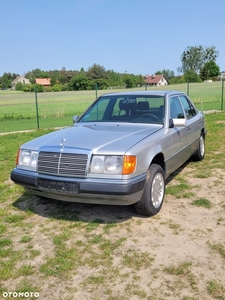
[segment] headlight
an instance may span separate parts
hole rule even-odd
[[[99,173],[97,174],[102,173],[104,173],[104,156],[94,156],[92,160],[91,167],[91,173],[97,173],[95,174]]]
[[[93,156],[91,163],[90,169],[90,173],[95,174],[104,174],[121,175],[130,174],[134,172],[136,165],[136,157],[134,156],[99,156],[95,155],[97,156]]]
[[[35,171],[36,169],[38,156],[38,152],[36,151],[21,149],[20,149],[18,157],[17,166],[19,168],[34,170]]]

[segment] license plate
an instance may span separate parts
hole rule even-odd
[[[79,187],[78,183],[74,182],[69,182],[57,181],[49,180],[39,179],[39,187],[46,190],[57,191],[61,192],[78,194],[79,192]]]

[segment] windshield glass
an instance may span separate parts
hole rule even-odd
[[[156,96],[123,96],[107,95],[101,97],[81,118],[78,122],[119,122],[140,123],[144,123],[163,124],[164,118],[164,97],[155,95]]]

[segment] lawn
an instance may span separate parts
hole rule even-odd
[[[160,213],[150,219],[136,214],[132,206],[119,207],[114,206],[89,205],[74,203],[69,203],[44,199],[28,194],[20,187],[10,181],[10,172],[15,165],[15,160],[18,147],[24,142],[46,133],[51,130],[40,130],[31,132],[0,135],[0,287],[0,295],[4,298],[14,292],[18,299],[23,299],[23,293],[29,293],[28,299],[36,299],[37,292],[40,299],[58,300],[62,299],[97,300],[134,300],[138,299],[157,300],[225,299],[225,279],[224,275],[225,255],[225,189],[224,185],[225,173],[224,145],[223,140],[225,128],[225,112],[206,114],[207,127],[206,152],[205,160],[197,163],[189,161],[167,180],[167,190],[164,204]]]
[[[36,98],[34,93],[26,93],[11,91],[0,91],[0,132],[9,132],[23,130],[28,130],[40,128],[50,128],[54,127],[67,126],[72,124],[72,116],[81,114],[96,98],[96,96],[109,92],[115,92],[119,90],[104,90],[102,91],[90,91],[56,92],[38,93]],[[188,92],[190,97],[199,109],[206,111],[209,110],[221,110],[222,88],[221,82],[213,82],[211,83],[193,83],[188,86],[187,84],[172,85],[166,86],[166,89],[173,89],[185,92]],[[148,87],[148,90],[157,89],[165,89],[165,87]],[[141,88],[137,90],[145,90],[145,86]]]

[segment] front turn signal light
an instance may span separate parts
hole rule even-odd
[[[127,175],[133,173],[135,171],[136,165],[136,160],[137,162],[136,156],[130,156],[126,155],[125,157],[124,155],[123,168],[122,173],[123,175]]]
[[[18,165],[19,161],[20,150],[19,148],[17,153],[16,160],[16,165]]]

